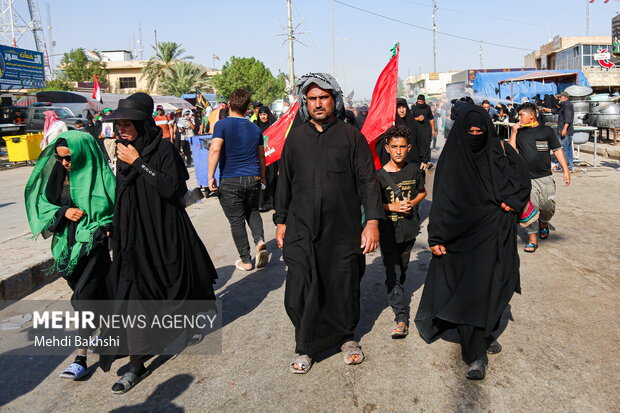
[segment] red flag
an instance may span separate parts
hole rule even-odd
[[[92,97],[93,99],[98,101],[101,103],[102,103],[102,99],[100,86],[98,81],[98,77],[96,73],[94,76],[94,87]]]
[[[390,60],[381,73],[376,83],[367,116],[361,131],[368,143],[377,169],[381,169],[381,164],[375,149],[375,141],[380,136],[395,123],[396,102],[398,81],[398,76],[399,42],[392,48],[393,54]]]
[[[299,110],[299,103],[296,99],[294,103],[287,112],[280,117],[274,124],[264,131],[263,135],[265,143],[264,148],[265,151],[266,165],[269,165],[279,160],[281,157],[284,144],[293,122]]]

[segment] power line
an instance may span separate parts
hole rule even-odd
[[[476,14],[477,18],[481,18],[480,17],[494,20],[495,21],[503,21],[521,24],[522,25],[527,25],[539,27],[538,23],[502,18],[501,17],[484,15]],[[419,5],[425,7],[434,7],[432,5],[406,0],[400,0],[400,1],[411,4]],[[465,13],[468,11],[442,7],[442,10],[461,14]]]
[[[347,7],[388,20],[399,23],[422,30],[426,31],[433,32],[433,29],[431,29],[393,18],[381,14],[357,7],[347,3],[338,0],[334,0],[334,2]],[[440,31],[436,31],[436,33],[446,36],[474,42],[479,44],[483,44],[511,49],[528,51],[532,51],[535,49],[524,48],[495,43],[466,37]]]

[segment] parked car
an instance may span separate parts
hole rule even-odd
[[[44,112],[49,111],[55,111],[59,119],[67,124],[68,129],[71,130],[75,129],[75,122],[79,120],[84,121],[80,115],[75,115],[69,108],[61,106],[54,106],[50,103],[40,102],[41,103],[36,103],[31,106],[22,109],[26,117],[25,129],[26,133],[37,133],[43,131],[45,118]]]

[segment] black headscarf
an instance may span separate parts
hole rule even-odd
[[[395,117],[395,125],[403,125],[408,127],[414,133],[416,126],[415,120],[411,111],[407,103],[406,99],[402,98],[397,98],[396,103],[397,111]],[[406,107],[406,112],[405,117],[401,118],[398,113],[398,107]]]
[[[140,173],[136,168],[118,159],[117,164],[117,195],[113,226],[122,228],[120,243],[120,248],[124,253],[123,272],[127,274],[133,274],[135,264],[133,255],[129,253],[135,245],[136,226],[135,201],[137,194],[135,183]],[[119,139],[118,142],[126,145],[133,145],[139,153],[142,160],[147,163],[163,141],[161,128],[157,127],[153,118],[150,117],[144,120],[131,120],[138,133],[138,137],[133,141]],[[121,204],[124,208],[118,208]]]
[[[268,106],[261,106],[258,111],[258,113],[256,123],[257,125],[261,130],[263,132],[274,123],[275,123],[276,119],[275,117],[271,111]],[[267,122],[262,122],[260,119],[260,114],[263,114],[261,113],[265,113],[269,116]]]

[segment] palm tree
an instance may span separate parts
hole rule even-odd
[[[161,83],[166,74],[167,69],[168,70],[177,62],[185,60],[193,59],[193,56],[181,56],[185,53],[185,49],[180,46],[182,45],[175,42],[159,42],[153,48],[155,52],[155,56],[151,57],[142,71],[147,80],[147,86],[149,90],[153,90],[156,85]]]
[[[167,94],[175,96],[180,96],[185,93],[192,92],[197,88],[204,89],[209,87],[209,83],[205,72],[201,67],[194,63],[185,61],[176,61],[173,65],[164,71],[164,76],[162,82],[162,90]]]

